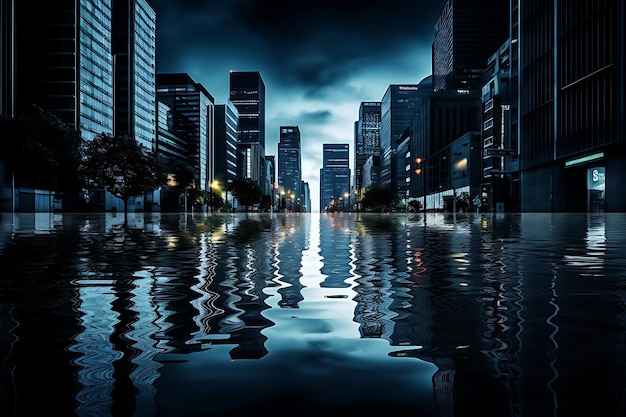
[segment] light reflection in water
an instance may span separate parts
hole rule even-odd
[[[626,334],[624,298],[626,222],[623,216],[549,215],[442,215],[314,214],[133,215],[127,228],[119,215],[10,215],[0,223],[0,253],[4,277],[0,289],[3,366],[2,415],[26,415],[42,399],[65,414],[90,415],[107,409],[111,415],[154,416],[256,411],[277,406],[291,410],[337,410],[370,411],[379,406],[380,414],[399,413],[452,416],[460,409],[485,415],[574,414],[622,415],[625,362],[622,347]],[[46,394],[54,384],[62,394]]]

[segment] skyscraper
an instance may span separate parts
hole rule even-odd
[[[196,82],[186,73],[161,73],[156,75],[157,85],[157,99],[165,104],[175,112],[184,115],[189,124],[187,135],[189,146],[188,150],[189,162],[195,171],[195,186],[201,190],[209,190],[210,185],[214,178],[214,163],[212,159],[215,154],[213,149],[214,143],[213,137],[214,133],[214,98],[202,84]]]
[[[361,102],[359,110],[359,118],[356,123],[355,132],[355,175],[354,182],[355,190],[359,191],[363,186],[363,166],[370,156],[380,156],[380,132],[381,102]]]
[[[114,63],[114,76],[115,100],[114,135],[128,135],[135,138],[138,142],[150,149],[155,151],[156,143],[156,112],[155,99],[156,95],[155,64],[156,14],[145,0],[131,0],[119,1],[113,1],[112,48]]]
[[[238,165],[239,175],[253,180],[262,185],[265,151],[265,85],[259,72],[244,72],[230,71],[230,99],[239,112],[238,147]]]
[[[400,139],[411,124],[411,120],[420,103],[422,95],[420,86],[415,84],[403,85],[397,85],[389,85],[381,101],[380,136],[381,167],[379,180],[381,185],[390,188],[396,192],[397,186],[396,150]]]
[[[293,200],[289,206],[295,211],[300,211],[303,201],[303,197],[301,188],[302,178],[301,149],[301,140],[300,131],[298,126],[280,126],[280,139],[278,145],[278,180],[279,192],[284,192],[286,196],[293,195]]]
[[[112,49],[112,1],[108,0],[93,3],[88,7],[80,7],[80,2],[43,2],[32,0],[22,0],[14,3],[15,19],[15,93],[17,114],[34,104],[53,114],[69,127],[80,131],[84,140],[89,140],[101,133],[112,134],[114,114],[114,73]]]
[[[494,2],[489,0],[448,0],[445,5],[435,27],[434,39],[432,49],[432,64],[433,86],[435,90],[447,89],[472,90],[480,90],[487,60],[507,38],[509,34],[509,1]]]
[[[239,120],[239,115],[237,110],[229,99],[225,104],[215,105],[215,179],[222,192],[226,192],[230,183],[235,180],[237,173],[237,135]]]
[[[349,144],[323,144],[323,167],[320,172],[320,211],[341,211],[349,209],[350,187],[349,148]]]

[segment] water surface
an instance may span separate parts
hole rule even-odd
[[[1,357],[0,416],[32,416],[42,406],[64,416],[178,416],[255,415],[298,416],[313,412],[324,415],[499,416],[626,416],[626,215],[622,214],[456,214],[292,214],[131,214],[127,225],[116,214],[3,214],[0,224],[0,351]]]

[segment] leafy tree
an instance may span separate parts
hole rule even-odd
[[[262,198],[262,192],[255,182],[254,182],[249,178],[237,177],[230,185],[230,189],[235,197],[239,202],[241,204],[245,206],[247,212],[250,206],[261,202]]]
[[[362,204],[365,209],[371,211],[388,211],[395,200],[395,195],[391,189],[377,185],[372,185],[366,189],[363,197],[361,201]]]
[[[194,196],[192,195],[194,191],[196,174],[195,169],[190,165],[178,160],[170,158],[166,158],[162,162],[171,178],[171,183],[170,188],[179,194],[184,194],[186,202],[188,195],[192,205],[194,202]],[[185,211],[189,208],[185,207]]]
[[[90,141],[84,141],[82,148],[82,161],[79,172],[86,182],[92,182],[97,186],[102,187],[114,196],[120,198],[124,203],[125,224],[127,222],[128,202],[130,197],[139,196],[146,192],[152,191],[167,184],[167,175],[163,165],[159,163],[152,151],[140,144],[133,138],[126,136],[112,136],[105,134],[100,134]]]
[[[80,161],[80,136],[78,132],[70,128],[54,115],[36,106],[31,106],[14,118],[4,117],[0,118],[0,137],[5,138],[3,145],[0,149],[0,156],[4,161],[7,168],[15,178],[15,183],[36,187],[47,187],[52,190],[59,191],[68,191],[68,195],[78,187],[74,174]]]

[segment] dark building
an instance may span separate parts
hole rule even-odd
[[[526,2],[519,9],[519,123],[522,211],[626,211],[626,163],[626,135],[624,114],[625,92],[625,3],[617,0],[602,1],[582,0],[574,2]]]
[[[278,145],[278,189],[282,199],[281,206],[292,211],[300,211],[303,204],[304,198],[301,187],[302,181],[301,146],[301,140],[300,131],[298,126],[280,126],[280,139]]]
[[[350,190],[349,148],[349,144],[323,144],[323,167],[320,172],[320,211],[342,211],[349,206]]]
[[[13,1],[15,21],[14,72],[16,113],[20,113],[33,104],[53,114],[69,127],[80,131],[84,139],[89,140],[101,133],[113,134],[113,90],[114,80],[112,46],[112,11],[110,2],[96,2],[89,8],[82,8],[78,2],[44,2],[32,0]]]
[[[131,136],[149,149],[154,150],[156,143],[156,112],[155,99],[156,95],[155,76],[156,61],[155,63],[156,14],[145,0],[114,0],[112,4],[112,47],[114,70],[114,134]]]
[[[265,85],[259,72],[254,71],[244,72],[230,71],[230,99],[239,112],[238,149],[238,168],[240,176],[251,179],[263,188],[265,148]]]
[[[427,194],[426,208],[437,210],[444,208],[444,200],[443,196],[452,195],[454,191],[451,181],[451,160],[449,156],[451,144],[469,132],[480,132],[480,96],[478,91],[471,92],[451,90],[434,91],[423,98],[421,105],[414,115],[411,127],[411,138],[410,151],[414,166],[407,171],[415,176],[411,178],[410,195],[416,197]],[[473,139],[467,143],[473,143],[476,155],[480,159],[480,148]],[[415,161],[418,157],[421,161],[418,167]],[[419,174],[415,173],[415,169],[420,169]],[[478,172],[478,181],[480,181],[480,172]],[[428,79],[423,80],[427,85]]]
[[[359,109],[359,118],[355,125],[355,155],[354,182],[355,191],[360,193],[362,188],[364,188],[363,182],[363,167],[370,156],[380,156],[380,133],[381,111],[381,102],[361,102]]]
[[[445,5],[435,27],[435,32],[432,50],[432,64],[433,86],[435,90],[457,89],[466,90],[480,90],[483,84],[483,75],[487,60],[507,38],[509,34],[509,1],[473,0],[448,0]]]
[[[195,81],[186,73],[161,73],[156,75],[157,87],[157,100],[165,104],[176,114],[180,114],[184,116],[187,124],[186,135],[189,142],[188,153],[188,162],[195,172],[195,186],[201,190],[209,190],[210,185],[214,178],[213,158],[215,154],[212,149],[214,130],[214,99],[205,87]]]
[[[519,144],[517,126],[517,76],[513,69],[512,50],[517,47],[517,42],[512,43],[507,41],[490,57],[485,75],[486,82],[482,90],[482,155],[483,163],[482,174],[481,201],[480,210],[489,212],[520,211]]]
[[[391,188],[394,192],[398,192],[397,163],[396,150],[402,139],[401,138],[410,124],[414,114],[421,102],[422,92],[419,86],[415,84],[408,85],[389,85],[381,101],[380,138],[380,185]]]
[[[153,150],[156,144],[155,58],[155,13],[145,0],[131,0],[111,2],[91,2],[87,8],[83,3],[71,1],[43,2],[31,0],[2,1],[0,5],[1,15],[0,41],[2,45],[0,65],[0,85],[2,89],[2,115],[21,116],[35,107],[53,115],[69,128],[79,132],[83,140],[90,140],[100,134],[129,134],[142,144]],[[50,211],[62,209],[72,210],[77,201],[77,186],[69,181],[63,186],[46,172],[47,182],[36,178],[36,167],[31,167],[32,181],[19,176],[15,191],[10,198],[15,211]],[[103,197],[103,210],[123,207],[122,202],[99,190]],[[143,199],[139,198],[131,203],[132,208],[142,209]],[[63,197],[62,208],[57,201],[61,193]]]

